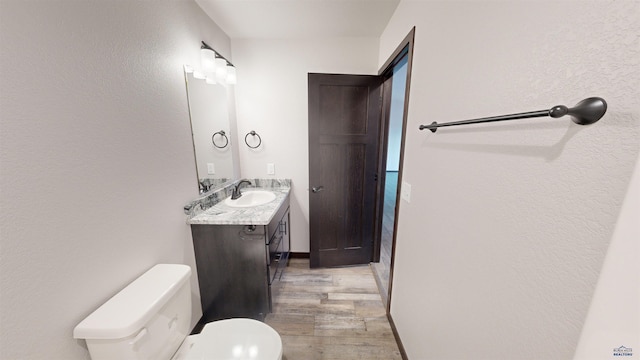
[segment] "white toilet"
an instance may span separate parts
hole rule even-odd
[[[92,360],[226,360],[239,359],[282,360],[282,343],[279,334],[269,326],[257,320],[240,318],[216,321],[206,325],[200,334],[188,336],[190,328],[191,316],[190,267],[185,265],[160,264],[153,267],[114,296],[75,327],[73,334],[75,339],[85,339]]]

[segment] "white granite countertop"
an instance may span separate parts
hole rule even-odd
[[[288,197],[290,190],[289,186],[280,188],[248,188],[242,189],[247,191],[256,190],[264,190],[273,192],[277,197],[273,200],[265,204],[253,207],[244,208],[232,207],[227,205],[221,201],[202,212],[186,220],[188,224],[221,225],[268,225],[274,216]]]

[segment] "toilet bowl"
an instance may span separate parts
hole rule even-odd
[[[191,270],[187,265],[161,264],[155,266],[138,278],[92,313],[73,329],[74,338],[85,339],[92,360],[228,360],[239,359],[282,360],[282,344],[280,336],[273,328],[257,320],[240,318],[216,321],[206,324],[200,334],[188,336],[191,319],[191,295],[189,281]]]
[[[194,341],[185,342],[171,360],[189,360],[212,359],[228,360],[237,359],[282,359],[282,347],[279,334],[271,327],[259,321],[251,319],[228,319],[213,322],[206,325],[200,334],[188,336]]]

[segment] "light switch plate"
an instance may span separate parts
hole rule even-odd
[[[275,173],[275,167],[274,163],[267,163],[267,174],[270,175],[274,175]]]
[[[410,203],[411,197],[411,185],[408,183],[404,181],[402,182],[401,193],[401,199],[409,203]]]
[[[215,174],[215,168],[214,163],[207,163],[207,172],[210,176],[211,175]]]

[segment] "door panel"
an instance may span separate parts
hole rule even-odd
[[[319,92],[320,99],[319,116],[323,121],[319,124],[321,133],[326,134],[366,134],[367,121],[365,121],[367,114],[367,102],[368,88],[360,86],[330,85],[320,85]]]
[[[364,221],[363,217],[367,212],[364,207],[366,196],[365,190],[363,186],[366,181],[366,175],[364,167],[366,160],[366,146],[362,144],[351,145],[345,146],[346,157],[345,159],[346,163],[345,167],[350,170],[349,176],[345,180],[346,188],[350,190],[345,195],[346,205],[348,210],[345,215],[346,234],[344,246],[350,249],[366,246],[366,239],[363,238],[363,231]]]
[[[381,109],[381,78],[377,76],[321,74],[309,74],[309,141],[310,187],[323,189],[316,191],[310,190],[310,263],[312,267],[326,267],[367,263],[371,261],[375,219],[376,179],[378,160],[378,140]]]

